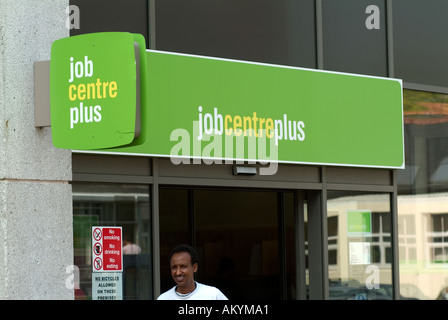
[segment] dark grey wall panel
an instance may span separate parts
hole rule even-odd
[[[148,47],[148,5],[147,0],[132,0],[128,1],[118,0],[70,0],[70,5],[78,5],[80,12],[80,29],[71,29],[69,34],[74,35],[96,32],[119,31],[124,32],[141,33],[145,38]]]
[[[393,23],[394,55],[395,77],[400,78],[407,82],[444,87],[448,87],[448,12],[448,1],[444,0],[393,0]]]
[[[213,0],[158,0],[155,5],[156,9],[156,49],[163,50],[261,62],[314,68],[316,64],[315,43],[315,9],[313,0],[304,0],[300,1],[292,0]]]
[[[328,0],[322,0],[322,11],[323,55],[323,68],[327,70],[348,72],[372,75],[387,76],[387,45],[386,12],[384,0],[346,0],[342,1]],[[366,26],[366,21],[371,14],[366,13],[366,8],[370,5],[376,5],[379,10],[380,22],[379,29],[368,29]]]

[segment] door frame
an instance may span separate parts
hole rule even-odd
[[[329,293],[327,243],[327,190],[378,192],[390,194],[392,235],[391,245],[393,250],[392,277],[394,299],[399,299],[398,235],[397,220],[397,193],[396,170],[369,168],[363,168],[278,164],[277,174],[270,176],[238,176],[233,174],[233,166],[240,164],[189,164],[175,165],[167,158],[159,158],[73,153],[73,182],[142,183],[150,185],[151,198],[153,272],[153,296],[157,297],[160,293],[159,195],[159,186],[166,185],[201,187],[216,187],[285,190],[293,190],[295,197],[296,241],[296,258],[298,299],[329,299]],[[305,270],[305,242],[303,238],[304,225],[303,202],[307,198],[308,218],[309,277],[310,281],[308,294],[305,288],[305,276],[301,270]],[[244,165],[258,168],[262,165],[244,164]],[[113,166],[105,166],[104,163],[113,163]]]

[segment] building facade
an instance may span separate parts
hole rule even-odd
[[[160,293],[173,286],[169,270],[168,253],[177,243],[189,243],[197,249],[200,262],[196,280],[217,286],[231,299],[253,300],[262,299],[442,299],[448,284],[448,197],[448,163],[447,111],[448,105],[448,43],[446,39],[448,4],[442,0],[377,0],[187,1],[177,0],[93,1],[4,1],[0,2],[1,75],[0,112],[3,143],[1,161],[1,231],[0,298],[92,299],[92,269],[91,226],[122,226],[124,240],[137,246],[137,250],[123,255],[123,299],[156,299]],[[51,43],[59,38],[103,31],[123,31],[142,34],[149,49],[390,78],[403,79],[405,170],[316,165],[280,164],[275,175],[235,175],[234,166],[261,169],[261,164],[174,163],[168,158],[79,151],[59,150],[52,146],[50,128],[35,128],[33,121],[33,62],[49,60]],[[350,222],[354,213],[368,215],[368,232],[352,233]]]

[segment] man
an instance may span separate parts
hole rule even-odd
[[[179,245],[173,249],[170,255],[170,260],[171,274],[176,286],[167,291],[159,296],[157,300],[228,300],[226,296],[217,288],[199,283],[194,280],[194,275],[198,268],[198,260],[197,255],[194,249],[187,245]]]

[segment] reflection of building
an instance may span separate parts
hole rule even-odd
[[[123,291],[129,299],[150,297],[150,293],[141,286],[140,282],[150,282],[151,271],[150,243],[149,235],[147,231],[149,223],[149,195],[144,191],[134,187],[125,188],[125,190],[118,190],[112,186],[108,187],[102,187],[94,188],[95,192],[79,193],[75,187],[73,195],[74,210],[73,216],[75,228],[74,233],[74,249],[75,263],[78,267],[80,272],[80,286],[84,294],[91,296],[91,274],[92,264],[91,237],[89,230],[96,225],[120,225],[123,229],[123,245],[125,246],[127,242],[132,241],[134,246],[138,246],[138,250],[132,250],[130,254],[123,249]]]
[[[408,287],[413,288],[418,287],[423,295],[431,299],[435,299],[442,288],[448,285],[448,205],[448,196],[445,192],[436,194],[424,194],[413,196],[399,196],[398,201],[400,210],[398,218],[399,220],[399,238],[400,268],[402,288],[402,294]]]
[[[391,264],[393,260],[391,242],[390,206],[388,196],[383,194],[375,195],[355,195],[328,200],[328,242],[329,264],[329,280],[336,284],[340,282],[353,289],[365,288],[365,284],[377,281],[381,289],[388,288],[392,285],[392,279]],[[370,231],[358,234],[351,234],[348,229],[348,212],[355,210],[364,211],[369,215]],[[379,271],[375,280],[369,268],[375,265],[375,272]],[[382,298],[387,299],[392,299],[390,292]],[[366,290],[366,292],[374,292],[377,290]],[[363,249],[368,251],[360,251]]]
[[[367,266],[374,264],[379,267],[381,285],[388,285],[392,283],[390,267],[392,261],[390,241],[391,234],[390,221],[390,210],[387,195],[367,196],[362,195],[341,198],[328,201],[328,231],[329,277],[331,281],[347,283],[351,281],[363,282],[369,274],[365,272]],[[425,194],[414,196],[398,196],[398,203],[399,210],[398,219],[399,259],[400,266],[401,292],[403,297],[414,297],[420,299],[436,299],[442,288],[448,285],[448,196],[445,192],[436,194]],[[347,230],[347,211],[355,209],[371,210],[372,216],[372,234],[361,238],[348,239]],[[352,241],[368,241],[371,250],[369,263],[365,263],[361,269],[355,270],[350,264],[350,254],[348,244]]]
[[[447,196],[448,186],[448,168],[447,164],[448,148],[447,95],[420,91],[405,90],[404,95],[406,154],[406,169],[398,173],[398,225],[401,292],[405,295],[414,295],[420,298],[435,299],[446,285],[448,280],[447,257],[447,226],[448,200]]]

